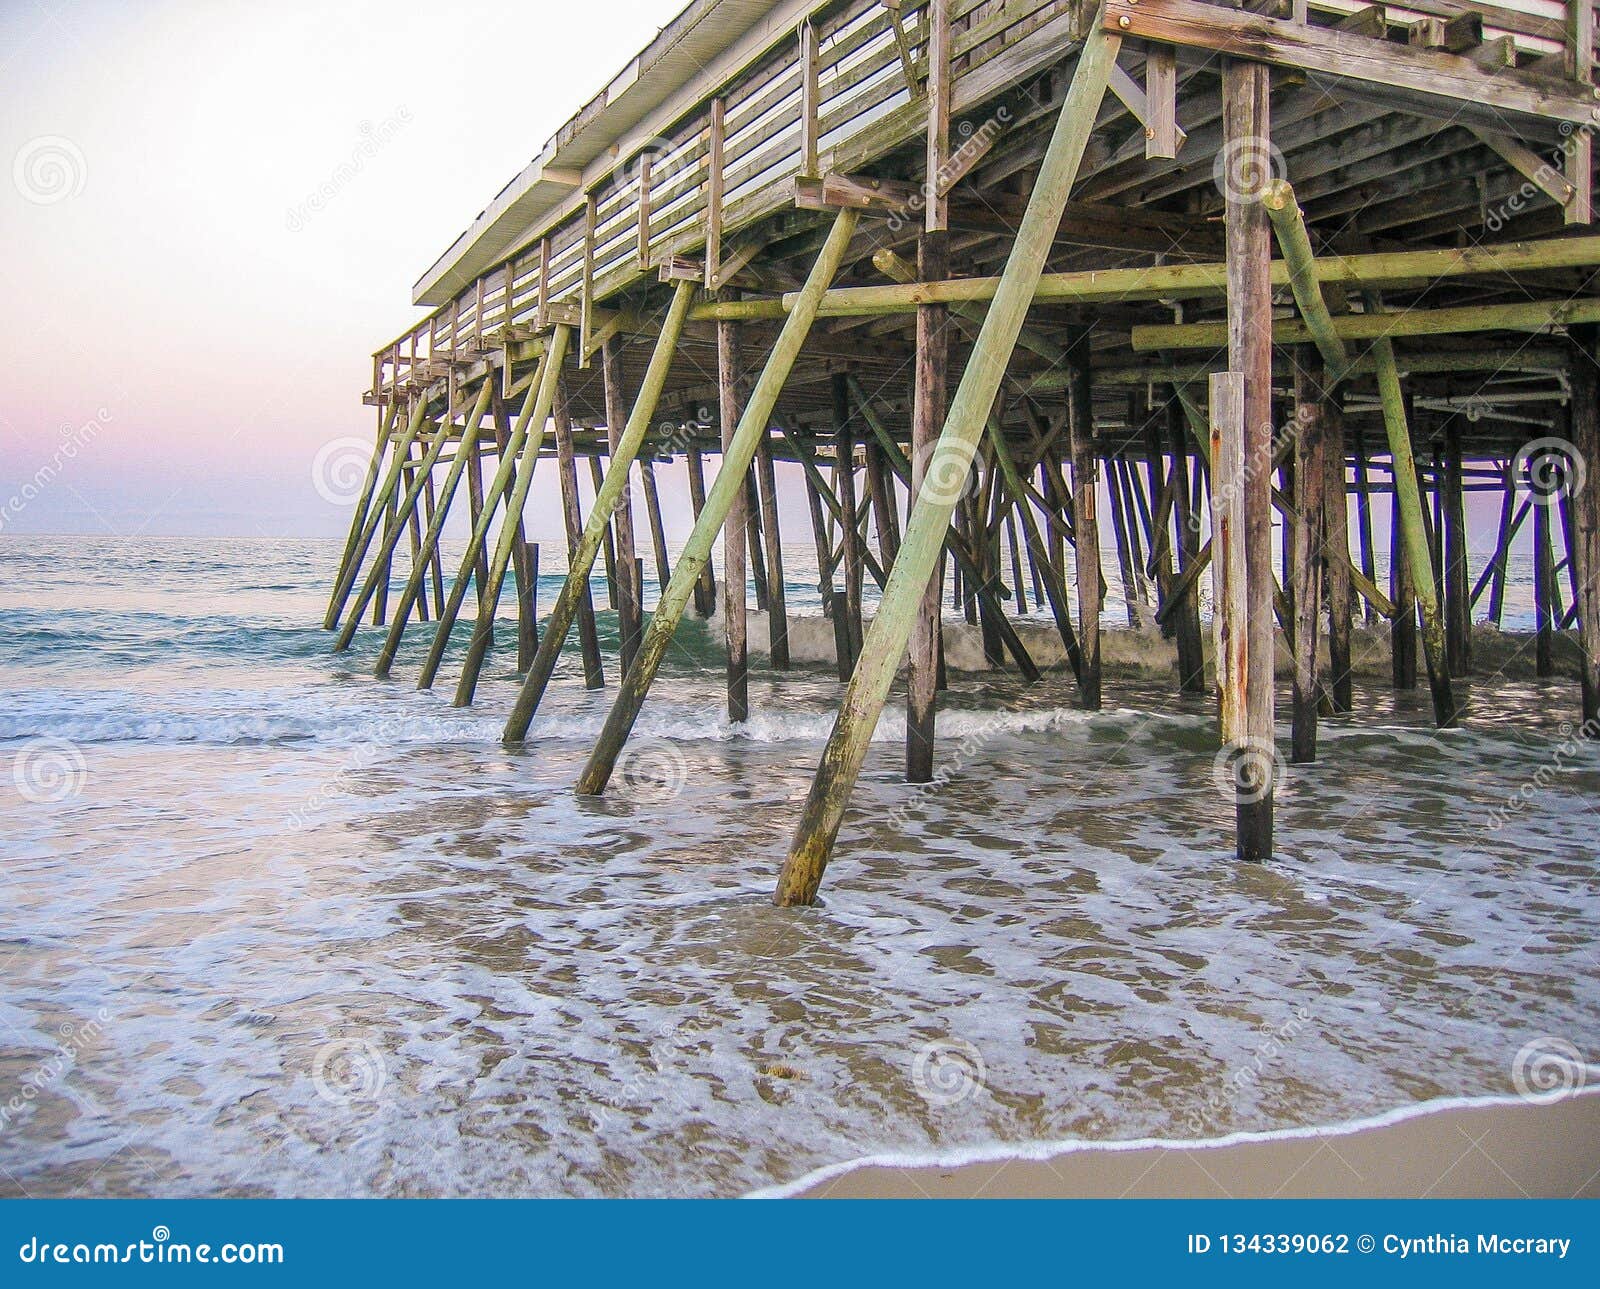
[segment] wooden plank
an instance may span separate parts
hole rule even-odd
[[[1465,118],[1493,123],[1507,114],[1543,121],[1590,125],[1596,120],[1593,98],[1556,82],[1536,80],[1508,70],[1491,75],[1465,57],[1440,50],[1419,50],[1332,29],[1317,28],[1192,0],[1105,0],[1102,21],[1104,29],[1128,36],[1273,64],[1447,102]]]

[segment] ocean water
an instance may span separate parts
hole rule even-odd
[[[0,1192],[36,1194],[281,1195],[738,1195],[862,1155],[970,1150],[1057,1140],[1194,1139],[1340,1123],[1449,1097],[1531,1094],[1583,1079],[1600,1046],[1599,748],[1574,740],[1576,683],[1530,678],[1523,644],[1501,643],[1504,678],[1476,681],[1464,729],[1435,733],[1422,694],[1393,694],[1370,658],[1352,717],[1324,722],[1320,761],[1292,769],[1279,791],[1279,856],[1247,868],[1230,859],[1231,796],[1218,785],[1210,704],[1177,698],[1159,666],[1111,665],[1103,713],[1084,715],[1060,671],[1038,683],[954,671],[941,722],[940,783],[911,790],[897,776],[903,709],[892,700],[816,909],[776,911],[768,896],[840,693],[830,665],[806,661],[782,677],[756,665],[748,725],[727,725],[714,631],[690,622],[669,658],[611,793],[597,800],[570,793],[613,692],[587,693],[570,649],[523,750],[497,740],[515,685],[506,628],[471,710],[449,706],[466,626],[433,693],[413,688],[431,626],[414,626],[389,683],[369,675],[380,632],[364,627],[351,654],[335,658],[320,623],[338,542],[7,540],[0,545]],[[791,601],[815,613],[802,552],[794,553]]]

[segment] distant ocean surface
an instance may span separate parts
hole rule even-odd
[[[413,688],[432,625],[413,625],[389,683],[369,674],[382,632],[367,625],[343,657],[319,627],[340,542],[6,538],[0,548],[0,1192],[18,1194],[296,1195],[736,1195],[859,1156],[1065,1139],[1196,1139],[1357,1119],[1436,1098],[1535,1092],[1557,1059],[1597,1057],[1600,750],[1571,738],[1579,702],[1573,679],[1477,684],[1466,728],[1436,734],[1425,701],[1363,676],[1353,717],[1324,722],[1319,763],[1292,769],[1278,796],[1279,857],[1255,869],[1231,861],[1232,801],[1216,784],[1211,704],[1177,698],[1167,676],[1113,665],[1101,714],[1079,712],[1070,675],[953,674],[940,722],[942,784],[913,791],[899,777],[903,705],[892,699],[816,910],[775,911],[768,897],[841,691],[830,665],[808,662],[781,676],[755,661],[748,725],[727,725],[718,637],[705,623],[686,626],[643,712],[626,772],[602,800],[570,793],[614,694],[616,622],[599,595],[609,688],[588,693],[571,644],[524,750],[498,741],[516,685],[509,618],[471,710],[449,706],[471,623],[463,623],[434,692]],[[816,615],[815,571],[797,549],[789,570],[791,607]],[[1526,570],[1518,570],[1509,625],[1526,625]],[[560,583],[549,563],[539,596],[547,610]]]

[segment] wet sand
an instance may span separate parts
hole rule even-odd
[[[1121,1149],[1098,1145],[1069,1146],[1048,1159],[994,1159],[949,1167],[862,1165],[809,1186],[799,1194],[805,1198],[1600,1198],[1600,1088],[1548,1104],[1509,1102],[1450,1106],[1391,1123],[1352,1124],[1287,1138]]]

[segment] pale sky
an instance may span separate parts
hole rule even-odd
[[[587,0],[581,4],[494,0],[327,0],[158,0],[0,1],[0,290],[5,377],[0,399],[0,533],[342,535],[350,512],[323,499],[312,483],[312,463],[325,444],[349,436],[371,441],[376,413],[360,403],[373,350],[421,315],[410,303],[411,284],[548,138],[681,10],[684,0]],[[350,162],[359,172],[316,211],[306,201]],[[49,478],[18,506],[9,500],[43,469]],[[553,512],[536,491],[529,514]]]

